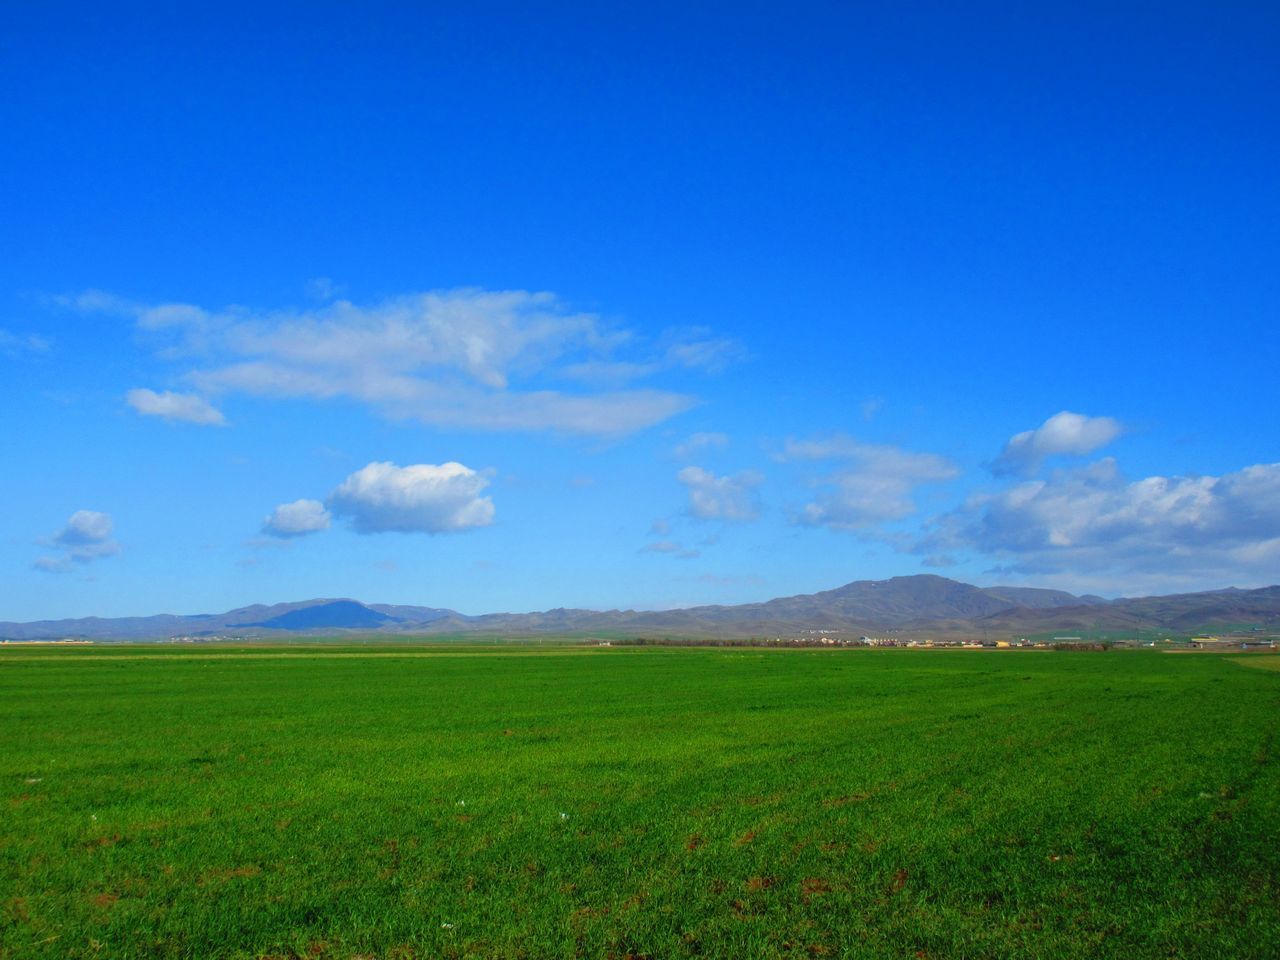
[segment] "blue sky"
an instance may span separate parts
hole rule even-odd
[[[1274,328],[1280,299],[1279,16],[1272,5],[696,5],[478,4],[448,9],[262,4],[213,8],[34,5],[11,13],[1,41],[0,366],[8,469],[0,474],[3,619],[198,611],[318,596],[449,606],[466,612],[748,601],[914,572],[1120,595],[1280,581],[1280,461]]]

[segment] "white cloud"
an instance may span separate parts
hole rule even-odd
[[[114,523],[108,514],[95,511],[81,510],[74,513],[60,532],[54,536],[53,542],[68,548],[75,548],[91,546],[109,541]]]
[[[807,461],[830,460],[844,461],[846,465],[818,481],[826,490],[794,514],[794,521],[806,525],[825,526],[840,530],[862,530],[915,513],[914,490],[922,485],[947,481],[958,476],[959,470],[950,460],[937,454],[913,452],[889,445],[863,443],[845,435],[835,435],[824,439],[800,441],[788,438],[779,459],[786,461]]]
[[[433,426],[501,430],[552,430],[593,435],[621,435],[653,425],[693,406],[695,397],[658,389],[583,389],[581,370],[593,366],[627,371],[613,380],[635,379],[663,370],[715,370],[734,357],[734,342],[710,337],[678,339],[662,347],[659,356],[619,356],[642,349],[638,338],[623,330],[608,329],[595,314],[571,312],[551,293],[462,289],[409,294],[362,306],[343,299],[306,309],[262,313],[234,307],[216,313],[190,304],[141,305],[94,291],[63,301],[75,309],[132,316],[165,358],[196,364],[185,373],[188,381],[205,394],[240,392],[262,397],[347,398],[360,402],[391,418],[416,420]]]
[[[120,553],[120,545],[112,538],[113,520],[108,514],[96,511],[80,510],[72,514],[62,529],[45,542],[59,552],[55,555],[39,557],[34,563],[35,568],[47,572],[60,572],[71,568],[72,564],[84,564]]]
[[[300,499],[293,502],[277,506],[269,516],[264,519],[261,532],[279,538],[293,538],[329,529],[331,516],[320,501],[307,499]]]
[[[349,476],[329,497],[328,506],[334,515],[347,518],[358,533],[407,532],[445,533],[490,525],[495,513],[492,499],[480,494],[490,481],[483,475],[459,463],[450,462],[439,465],[421,464],[401,467],[389,462],[374,462]]]
[[[1029,475],[1034,474],[1046,457],[1057,455],[1084,456],[1112,442],[1124,431],[1119,421],[1110,417],[1092,417],[1068,411],[1062,411],[1049,418],[1038,428],[1017,434],[1008,441],[1000,455],[991,465],[992,471],[998,475],[1018,474]]]
[[[728,446],[730,441],[726,434],[718,432],[698,432],[691,435],[684,441],[676,446],[673,451],[676,458],[680,460],[689,460],[704,452],[722,449]]]
[[[382,373],[327,376],[324,372],[265,362],[241,364],[212,371],[192,374],[195,384],[212,391],[238,391],[265,397],[328,398],[352,397],[369,404],[393,419],[411,419],[431,426],[493,430],[554,430],[591,435],[623,435],[640,430],[682,412],[694,403],[690,397],[654,390],[631,390],[577,396],[551,390],[528,391],[492,391],[465,385],[446,384],[416,377],[386,375]]]
[[[696,518],[710,520],[745,521],[757,519],[760,511],[756,489],[763,481],[763,476],[753,471],[745,471],[735,475],[718,477],[709,471],[696,466],[688,466],[679,471],[677,478],[687,489],[689,500],[689,512]]]
[[[207,330],[215,328],[222,323],[221,319],[194,305],[174,303],[144,307],[137,311],[138,323],[141,328],[149,330],[180,329],[185,328],[189,330]]]
[[[1017,574],[1057,574],[1110,580],[1111,585],[1141,583],[1172,586],[1230,582],[1239,584],[1275,582],[1280,565],[1280,463],[1255,465],[1220,476],[1154,476],[1128,483],[1119,473],[1113,459],[1107,458],[1082,468],[1058,472],[1049,478],[1022,482],[1002,492],[977,496],[935,521],[930,535],[918,546],[923,551],[967,549],[1003,560],[1002,570]]]
[[[126,393],[126,401],[134,410],[143,415],[160,417],[169,422],[184,422],[201,425],[226,426],[225,416],[200,395],[176,393],[169,391],[158,393],[146,388],[135,388]]]

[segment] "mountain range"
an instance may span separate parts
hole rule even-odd
[[[363,603],[349,599],[318,599],[270,605],[259,604],[216,614],[0,622],[0,638],[23,640],[76,637],[99,640],[141,640],[173,637],[261,637],[368,635],[396,636],[461,634],[501,635],[598,634],[640,637],[666,636],[715,637],[783,636],[811,630],[857,634],[910,633],[918,635],[1020,634],[1074,631],[1132,633],[1136,631],[1193,632],[1232,629],[1280,632],[1280,586],[1108,600],[1100,597],[1032,587],[978,587],[932,574],[856,581],[832,590],[748,604],[704,606],[660,611],[557,609],[534,613],[466,615],[447,608]]]

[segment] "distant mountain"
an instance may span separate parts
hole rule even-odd
[[[426,626],[443,618],[458,618],[464,623],[469,619],[451,610],[417,606],[367,605],[354,600],[326,598],[270,605],[257,604],[218,614],[173,615],[165,614],[143,617],[107,618],[88,618],[22,623],[0,623],[0,637],[14,639],[79,637],[108,640],[161,639],[173,636],[269,636],[291,633],[320,634],[350,630],[372,631],[393,629],[402,625]]]
[[[368,604],[367,608],[376,611],[397,620],[415,623],[427,623],[451,616],[460,616],[453,611],[446,609],[421,606],[414,606],[379,604]]]
[[[603,633],[638,636],[770,636],[812,629],[875,634],[893,630],[921,634],[1029,633],[1091,631],[1165,630],[1183,633],[1249,625],[1280,632],[1280,586],[1112,600],[1038,588],[997,586],[985,589],[932,574],[858,581],[830,590],[742,605],[717,605],[662,611],[555,609],[541,612],[468,616],[446,608],[361,603],[351,599],[320,599],[271,605],[258,604],[218,614],[83,619],[0,624],[0,637],[19,639],[79,637],[107,640],[158,639],[174,636],[270,637],[309,634],[441,635],[471,633],[518,635]]]
[[[1038,588],[998,586],[984,589],[984,593],[1002,599],[1017,606],[1034,609],[1049,609],[1072,606],[1090,605],[1105,605],[1109,602],[1101,597],[1090,595],[1077,596],[1064,591]]]
[[[352,600],[336,600],[295,609],[256,623],[246,623],[244,627],[258,627],[278,630],[297,631],[311,631],[334,628],[345,629],[375,629],[389,623],[399,622],[399,619]]]

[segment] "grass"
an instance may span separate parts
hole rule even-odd
[[[0,910],[0,957],[932,957],[1280,957],[1280,768],[1274,755],[1280,719],[1280,673],[1238,667],[1229,657],[1118,653],[600,649],[280,649],[183,651],[139,648],[0,651]]]

